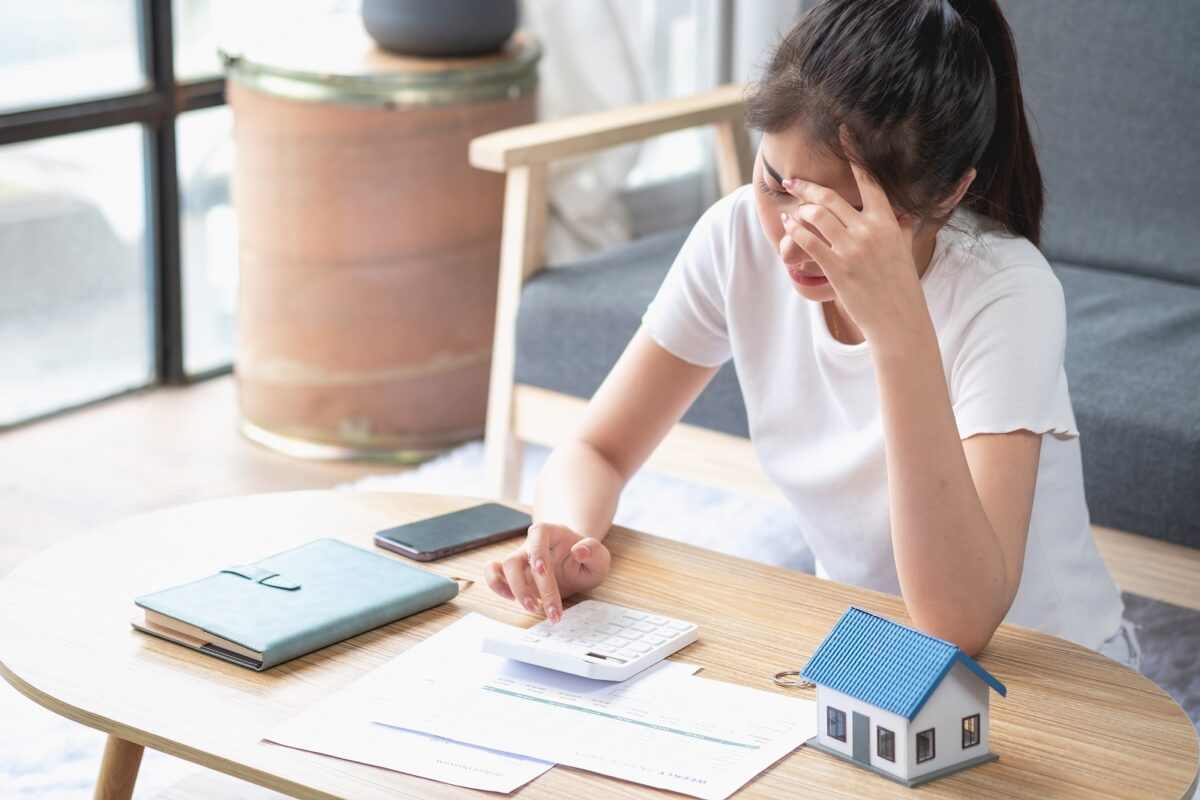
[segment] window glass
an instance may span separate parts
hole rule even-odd
[[[237,225],[229,194],[229,180],[232,167],[232,114],[227,106],[185,113],[177,120],[177,136],[181,226],[180,231],[183,307],[184,369],[189,374],[197,374],[232,363],[234,350],[234,324],[238,279]]]
[[[832,707],[827,707],[827,732],[830,737],[844,741],[846,740],[846,732],[845,728],[846,716],[844,712]]]
[[[979,744],[980,737],[980,715],[977,714],[972,716],[964,718],[962,722],[962,747],[964,748]]]
[[[147,86],[139,40],[138,4],[134,2],[102,2],[98,0],[0,0],[0,113],[90,99],[103,95],[132,93]]]
[[[894,731],[879,727],[877,729],[877,752],[878,756],[889,761],[895,761]]]
[[[935,755],[935,731],[932,729],[920,732],[916,736],[916,761],[919,763],[932,759]]]
[[[146,234],[145,147],[142,126],[127,125],[0,147],[0,342],[0,425],[9,424],[149,383],[153,377],[152,318]]]

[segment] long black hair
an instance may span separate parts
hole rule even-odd
[[[1009,27],[995,0],[823,0],[798,20],[776,48],[760,80],[748,87],[745,118],[749,127],[769,134],[800,129],[814,145],[841,159],[853,159],[874,176],[896,206],[920,220],[946,221],[951,211],[942,207],[970,167],[978,172],[962,203],[1039,245],[1045,189],[1025,114],[1014,41]],[[847,153],[839,141],[839,124],[848,125],[855,153]]]

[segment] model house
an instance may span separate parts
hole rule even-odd
[[[1006,687],[955,645],[852,606],[845,612],[804,668],[801,676],[817,685],[818,735],[808,744],[910,786],[997,758],[988,748],[989,686],[1004,697]]]

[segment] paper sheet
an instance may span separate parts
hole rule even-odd
[[[509,793],[552,768],[553,763],[453,741],[441,737],[374,724],[380,704],[422,676],[437,675],[468,677],[475,685],[490,678],[523,679],[569,691],[584,691],[612,684],[567,675],[481,652],[483,636],[507,630],[511,627],[472,612],[391,661],[286,722],[264,738],[277,744],[398,771],[464,787]],[[676,675],[691,675],[698,667],[665,661],[651,670]]]
[[[644,678],[618,683],[544,681],[542,675],[501,668],[500,672],[411,673],[405,684],[381,699],[373,718],[389,726],[425,732],[476,745],[497,748],[711,800],[722,800],[816,733],[814,702],[665,670],[646,671]]]

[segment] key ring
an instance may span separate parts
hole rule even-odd
[[[772,679],[775,685],[787,688],[793,688],[806,689],[815,687],[815,683],[800,678],[801,670],[785,670],[775,674]]]

